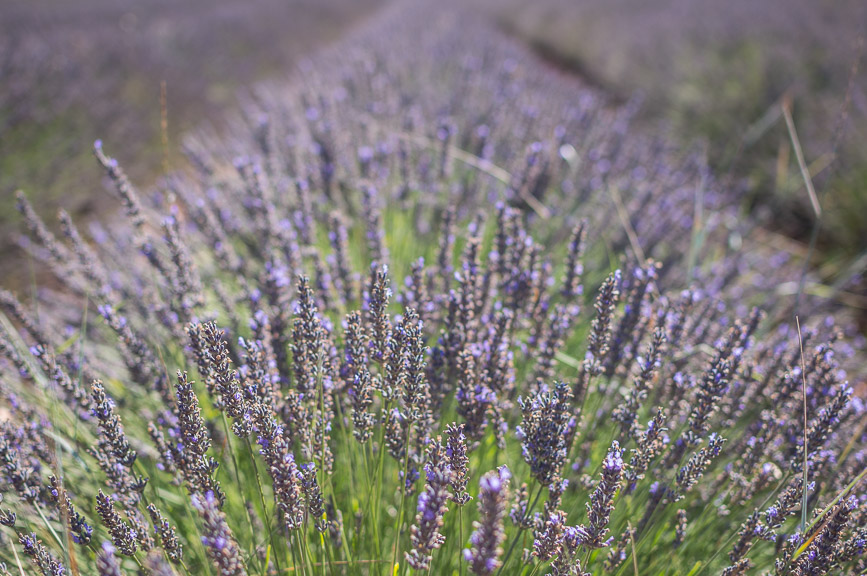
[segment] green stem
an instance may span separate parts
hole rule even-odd
[[[381,550],[381,541],[379,531],[379,514],[381,498],[381,490],[384,459],[384,436],[385,418],[387,418],[391,405],[390,400],[385,403],[381,412],[380,421],[380,427],[377,444],[379,452],[377,456],[377,464],[375,472],[375,481],[371,486],[368,492],[366,509],[371,510],[373,515],[374,537],[375,549],[377,552]],[[377,505],[371,508],[371,495],[375,493],[375,497]]]
[[[331,547],[327,546],[325,540],[324,535],[320,533],[320,543],[323,550],[323,554],[327,559],[330,576],[334,576],[333,556],[333,552]],[[323,574],[325,570],[325,564],[323,561]]]
[[[249,456],[254,470],[260,501],[262,508],[262,512],[268,534],[271,547],[274,552],[274,561],[278,572],[282,572],[276,545],[266,502],[260,474],[254,453],[252,445],[248,437],[245,436],[244,439],[249,452]],[[263,568],[266,573],[268,569],[267,565]]]
[[[301,575],[306,574],[306,566],[299,535],[296,529],[291,536],[290,534],[290,545],[292,552],[293,567],[296,565],[296,546],[299,560],[296,570],[300,570]]]
[[[326,455],[326,444],[327,440],[326,429],[324,422],[325,417],[324,388],[322,377],[322,362],[320,359],[318,372],[317,385],[318,390],[321,434],[320,461],[318,471],[321,489],[324,494],[326,483]],[[320,540],[323,550],[323,558],[321,562],[321,572],[323,576],[325,575],[325,562],[324,558],[327,554],[324,539],[320,532]]]
[[[393,553],[392,558],[391,573],[394,575],[400,541],[406,496],[406,482],[408,474],[408,468],[410,448],[409,444],[411,435],[412,422],[411,419],[407,427],[406,439],[404,448],[405,454],[403,470],[403,479],[398,478],[398,485],[401,494],[399,512],[396,519]]]
[[[144,567],[139,559],[135,553],[131,556],[144,574],[146,572],[144,568]]]
[[[244,490],[239,471],[239,467],[236,455],[231,445],[231,439],[232,435],[225,412],[221,411],[221,418],[226,439],[226,449],[230,453],[233,465],[234,474],[239,493],[243,499]],[[252,519],[247,506],[242,504],[247,520],[247,525],[249,529],[250,541],[250,549],[248,553],[251,558],[255,557],[255,547],[256,539]]]
[[[463,506],[459,506],[458,511],[459,537],[458,546],[459,568],[459,576],[463,576],[463,554],[462,547],[464,542],[463,539],[463,513],[462,515]]]
[[[308,561],[309,566],[309,570],[311,574],[315,574],[316,570],[315,570],[317,563],[315,558],[311,550],[311,547],[309,542],[309,538],[305,537],[304,542],[305,551]],[[322,563],[324,564],[324,560]]]
[[[290,551],[292,570],[293,575],[298,573],[297,568],[295,557],[295,550],[290,536],[289,553]]]
[[[40,517],[47,528],[58,545],[65,553],[66,549],[64,543],[53,527],[44,514],[41,507],[38,503],[33,503]]]

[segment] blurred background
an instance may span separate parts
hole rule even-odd
[[[0,269],[7,273],[15,259],[14,236],[22,231],[15,206],[14,191],[22,188],[48,222],[60,206],[80,218],[113,207],[111,195],[101,193],[103,173],[92,156],[93,141],[99,137],[119,159],[135,184],[142,189],[183,161],[179,152],[182,133],[204,123],[219,129],[223,118],[254,83],[285,76],[300,57],[340,38],[348,29],[375,14],[382,0],[141,0],[0,0],[0,254]]]
[[[769,227],[801,241],[809,240],[815,219],[779,105],[789,99],[794,124],[825,215],[819,240],[829,267],[840,268],[867,249],[867,80],[864,64],[867,3],[862,0],[668,0],[536,0],[478,0],[503,29],[524,41],[551,62],[574,72],[621,99],[642,96],[641,118],[657,130],[661,121],[684,146],[705,146],[709,162],[720,176],[731,175],[747,192],[746,210],[765,212]]]
[[[650,130],[665,130],[683,149],[702,150],[718,174],[745,191],[744,209],[762,217],[770,232],[790,243],[791,251],[804,253],[817,224],[781,109],[787,102],[823,212],[814,263],[820,276],[830,283],[839,274],[863,270],[867,259],[867,81],[864,62],[867,3],[862,0],[579,0],[466,0],[471,6],[553,66],[579,76],[624,102],[640,98],[640,121]],[[256,82],[283,78],[302,57],[337,40],[383,8],[387,0],[186,0],[0,0],[0,270],[13,275],[14,236],[20,229],[12,192],[23,188],[48,220],[60,205],[80,217],[105,209],[107,195],[99,193],[103,175],[90,154],[93,141],[100,137],[141,188],[182,163],[178,148],[183,132],[205,123],[220,129],[222,118]]]

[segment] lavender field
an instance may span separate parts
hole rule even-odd
[[[713,165],[706,151],[647,121],[639,98],[623,98],[551,61],[482,9],[430,3],[393,3],[345,27],[340,38],[295,57],[283,75],[248,83],[237,101],[178,135],[156,177],[136,173],[136,148],[107,136],[88,141],[88,153],[105,186],[84,195],[101,208],[86,215],[48,209],[39,190],[12,193],[23,265],[10,263],[0,300],[0,574],[307,575],[740,575],[809,576],[867,573],[867,431],[861,266],[838,267],[832,284],[823,273],[824,245],[815,251],[775,230],[750,204],[749,187]]]

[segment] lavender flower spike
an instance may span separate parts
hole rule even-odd
[[[566,526],[566,513],[558,510],[552,513],[537,532],[533,544],[533,549],[532,554],[542,562],[546,562],[559,555],[562,548],[564,533]]]
[[[169,558],[173,563],[177,564],[182,561],[183,553],[182,546],[175,533],[174,527],[164,518],[159,510],[152,504],[148,504],[147,510],[151,518],[155,531],[159,537],[160,543]]]
[[[543,390],[528,400],[517,399],[522,411],[522,424],[517,428],[517,432],[522,441],[522,455],[530,467],[532,474],[541,484],[548,486],[557,478],[565,461],[569,446],[568,439],[575,424],[571,408],[572,393],[568,385],[558,381],[551,392]]]
[[[599,548],[607,545],[605,538],[609,531],[608,526],[613,505],[614,497],[619,487],[623,474],[624,464],[620,447],[618,442],[614,441],[607,455],[602,464],[602,478],[591,496],[590,501],[587,505],[589,524],[586,528],[587,533],[582,542],[583,545],[589,548]]]
[[[51,487],[50,492],[61,511],[65,510],[67,520],[72,537],[75,542],[80,544],[87,545],[91,540],[93,529],[75,507],[61,483],[55,476],[50,476],[49,480]]]
[[[66,573],[65,568],[58,560],[53,557],[49,551],[36,536],[35,534],[25,534],[19,533],[18,541],[23,547],[24,552],[38,568],[40,572],[43,576],[65,576]]]
[[[243,565],[240,549],[229,528],[224,514],[220,511],[218,501],[213,492],[209,492],[204,495],[194,494],[192,498],[192,505],[199,512],[203,519],[202,540],[208,555],[217,569],[220,576],[246,576],[246,571]]]
[[[123,555],[132,556],[136,551],[137,547],[135,531],[122,519],[120,515],[115,509],[111,498],[105,494],[100,490],[97,496],[97,501],[96,508],[99,515],[110,534],[114,545]]]
[[[474,531],[470,538],[471,548],[464,550],[464,556],[468,563],[471,572],[479,576],[491,576],[501,565],[502,544],[505,538],[504,521],[507,511],[507,503],[509,499],[508,486],[511,473],[504,465],[497,470],[489,472],[481,478],[478,505],[480,519],[474,523]]]
[[[467,454],[466,438],[464,432],[464,425],[451,424],[446,428],[447,442],[446,452],[452,472],[451,487],[453,492],[452,499],[458,506],[464,506],[471,498],[466,489],[469,479],[469,458]]]
[[[581,527],[566,527],[561,542],[560,552],[551,564],[551,576],[590,576],[590,573],[583,570],[579,556],[581,549],[582,543],[586,534]]]
[[[437,439],[428,446],[428,461],[425,467],[426,481],[424,490],[418,498],[417,513],[410,535],[413,549],[406,554],[407,564],[416,570],[426,571],[430,569],[433,550],[440,548],[445,541],[445,536],[440,533],[444,514],[448,509],[446,505],[450,497],[448,489],[452,479],[453,473],[446,456],[446,449]]]
[[[96,563],[97,570],[100,576],[122,576],[123,573],[117,557],[115,553],[116,549],[109,541],[104,541],[101,547],[101,551],[97,554]]]

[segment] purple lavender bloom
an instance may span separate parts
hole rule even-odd
[[[583,571],[579,555],[588,536],[582,527],[573,527],[567,526],[564,530],[560,543],[559,552],[551,565],[551,576],[590,576]]]
[[[211,444],[211,439],[200,410],[198,398],[185,372],[178,370],[176,387],[178,435],[176,448],[173,453],[174,461],[180,470],[190,491],[204,493],[213,492],[221,503],[225,498],[214,476],[218,463],[207,454]]]
[[[403,382],[403,401],[407,408],[407,415],[410,421],[426,426],[431,417],[430,410],[430,387],[425,374],[427,348],[424,341],[423,330],[423,324],[414,310],[407,309],[405,315],[394,331],[394,340],[400,339],[400,347],[405,353],[405,359],[402,365],[403,377],[397,379]]]
[[[469,460],[467,453],[466,437],[463,432],[464,425],[451,424],[446,428],[447,442],[446,453],[452,473],[452,478],[450,483],[453,493],[451,499],[459,506],[465,505],[471,498],[466,489],[469,479]]]
[[[379,194],[376,188],[369,184],[362,187],[362,196],[365,220],[367,228],[366,233],[368,248],[368,253],[371,261],[377,265],[386,265],[388,262],[388,253],[385,243],[385,236],[382,224],[382,216],[381,212]]]
[[[102,576],[122,576],[123,573],[118,559],[115,553],[116,549],[111,542],[106,541],[101,544],[101,549],[97,555],[97,559],[96,563],[98,573]]]
[[[145,568],[150,576],[175,576],[176,573],[169,563],[165,559],[164,555],[156,549],[149,552],[145,558],[143,564]]]
[[[602,464],[602,477],[597,487],[591,495],[590,501],[587,506],[589,524],[586,529],[586,539],[582,541],[582,545],[591,548],[597,548],[609,545],[605,539],[609,530],[608,526],[613,504],[614,497],[620,485],[624,468],[621,449],[618,442],[614,441]]]
[[[164,518],[159,510],[151,503],[147,508],[149,514],[155,530],[159,538],[161,547],[165,550],[166,554],[172,563],[178,564],[182,561],[183,553],[182,546],[176,535],[174,527],[172,527],[168,520]]]
[[[115,459],[118,463],[127,468],[131,468],[136,459],[136,453],[131,447],[126,437],[120,418],[116,413],[114,401],[107,395],[101,381],[94,381],[91,387],[93,403],[93,415],[98,419],[100,432],[99,447],[108,457]]]
[[[136,531],[123,520],[120,515],[115,509],[111,498],[99,490],[97,497],[96,509],[103,523],[106,527],[111,535],[114,546],[123,554],[131,557],[135,552],[137,548]]]
[[[199,494],[194,494],[191,501],[193,506],[201,515],[203,523],[201,540],[211,561],[217,569],[220,576],[246,576],[246,572],[239,547],[226,522],[225,516],[219,508],[219,503],[213,492],[208,492],[203,495]]]
[[[601,372],[603,360],[608,352],[614,311],[620,295],[621,271],[617,270],[608,277],[600,288],[595,302],[596,316],[592,323],[591,331],[588,340],[588,347],[585,360],[586,372],[590,375],[597,375]]]
[[[371,278],[366,301],[367,305],[367,314],[365,319],[368,326],[368,342],[370,349],[370,359],[382,365],[386,361],[389,351],[389,343],[392,339],[392,327],[387,310],[392,294],[388,272],[388,265],[384,265],[371,267]]]
[[[9,527],[14,529],[17,516],[14,512],[8,509],[4,510],[0,509],[0,525]]]
[[[469,564],[470,571],[479,576],[491,576],[501,565],[502,544],[505,538],[504,520],[507,513],[508,493],[509,482],[511,475],[508,469],[504,466],[495,471],[488,472],[480,479],[480,490],[478,498],[478,506],[480,519],[473,524],[474,531],[470,538],[471,548],[464,550],[464,555]]]
[[[529,400],[517,399],[523,414],[522,424],[515,430],[522,441],[522,456],[530,467],[532,475],[542,484],[547,486],[557,478],[566,458],[569,446],[568,440],[575,423],[572,414],[571,401],[572,397],[570,387],[562,382],[557,382],[551,392],[543,390]]]
[[[429,570],[433,551],[441,547],[446,538],[440,531],[450,495],[448,489],[453,477],[453,473],[446,455],[446,450],[439,440],[434,440],[427,449],[428,462],[425,466],[426,480],[424,490],[419,496],[415,521],[410,530],[410,539],[413,549],[405,554],[408,565],[417,570]]]
[[[298,530],[304,523],[304,509],[302,497],[301,475],[283,431],[283,426],[279,424],[271,410],[267,406],[260,405],[255,408],[254,419],[258,434],[257,441],[260,447],[260,453],[265,461],[272,482],[277,505],[286,528],[290,530]]]
[[[533,550],[532,554],[542,562],[546,562],[559,555],[562,547],[565,529],[566,529],[566,513],[561,511],[555,511],[549,515],[536,533],[533,544]]]
[[[51,486],[51,494],[57,504],[64,507],[70,531],[75,542],[86,546],[91,540],[93,529],[87,522],[85,518],[79,513],[69,497],[67,492],[54,475],[49,478]]]
[[[299,465],[299,477],[301,488],[305,498],[308,516],[312,521],[317,530],[321,533],[325,533],[327,526],[322,491],[316,477],[316,466],[312,463]]]
[[[231,368],[232,361],[229,353],[224,331],[219,330],[215,322],[206,322],[201,327],[201,341],[199,345],[203,350],[204,358],[207,367],[202,375],[213,381],[213,389],[217,396],[221,407],[225,410],[227,416],[233,418],[233,432],[239,437],[245,437],[251,433],[250,416],[251,408],[241,389],[238,372]]]
[[[708,447],[701,449],[691,456],[688,462],[676,473],[676,480],[678,488],[678,499],[683,498],[683,494],[691,488],[702,476],[712,460],[718,456],[726,439],[712,433],[709,438]]]
[[[65,568],[49,551],[33,533],[28,534],[18,533],[18,540],[23,548],[24,554],[30,558],[32,563],[37,566],[42,576],[65,576],[66,572]]]

